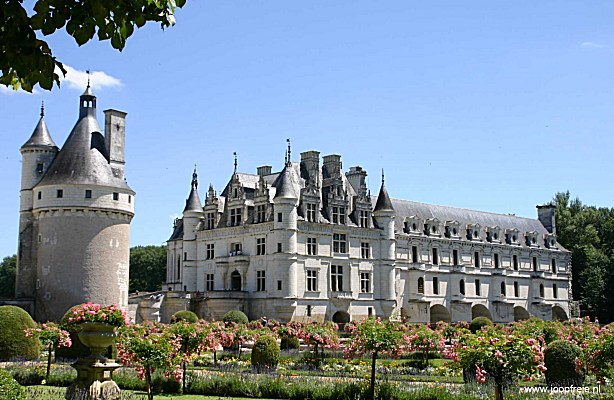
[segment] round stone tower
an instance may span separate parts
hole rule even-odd
[[[22,274],[21,261],[18,270],[17,298],[31,298],[33,302],[35,319],[39,321],[58,320],[73,305],[89,301],[102,304],[117,304],[127,309],[128,301],[130,222],[134,214],[134,192],[127,184],[124,177],[124,165],[125,113],[114,110],[105,110],[105,131],[103,136],[96,117],[96,99],[88,85],[86,90],[80,97],[79,118],[64,145],[47,168],[39,182],[31,188],[33,229],[32,258],[36,267],[31,276]],[[31,173],[24,154],[24,170],[21,181],[30,179]]]

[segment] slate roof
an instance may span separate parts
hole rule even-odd
[[[28,140],[22,147],[22,149],[26,147],[35,146],[42,146],[57,147],[55,143],[52,139],[49,132],[44,119],[44,115],[41,115],[40,119],[31,136]]]
[[[109,158],[105,144],[105,139],[94,115],[88,114],[79,119],[71,132],[64,145],[55,158],[44,177],[37,186],[42,186],[58,184],[81,184],[107,186],[131,190],[124,180],[115,176],[109,163]]]
[[[276,189],[274,198],[283,198],[300,199],[300,190],[304,185],[304,181],[299,176],[297,169],[297,165],[291,163],[286,165],[273,185]]]
[[[197,189],[193,187],[186,202],[186,205],[183,211],[184,213],[188,211],[196,211],[201,212],[203,211],[202,204],[199,197]]]
[[[394,209],[387,191],[383,182],[382,183],[379,194],[377,198],[376,204],[373,211],[393,211]]]
[[[183,239],[183,221],[182,219],[178,219],[175,225],[171,236],[168,240],[179,240]]]

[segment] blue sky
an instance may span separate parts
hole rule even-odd
[[[569,190],[587,204],[614,207],[614,73],[614,1],[539,1],[503,2],[491,1],[302,1],[189,1],[176,15],[177,25],[164,31],[152,24],[134,32],[123,52],[114,51],[108,42],[91,42],[79,48],[64,32],[47,37],[56,57],[72,68],[61,89],[29,95],[0,89],[0,132],[5,143],[0,148],[0,177],[4,186],[0,202],[0,257],[16,253],[19,202],[20,146],[28,139],[38,120],[41,100],[46,102],[46,121],[55,142],[62,145],[76,120],[86,69],[94,70],[93,89],[98,98],[99,120],[103,124],[102,109],[115,108],[127,112],[127,180],[136,193],[136,215],[132,224],[132,245],[163,244],[170,234],[173,218],[180,215],[189,192],[192,169],[197,163],[202,199],[210,182],[219,192],[233,173],[233,151],[238,153],[239,170],[254,173],[259,165],[283,166],[286,137],[292,140],[295,161],[301,151],[318,150],[323,154],[341,154],[344,170],[359,164],[369,172],[368,182],[373,193],[378,191],[381,167],[385,169],[387,189],[392,197],[480,210],[536,217],[535,205],[548,202],[557,191]]]

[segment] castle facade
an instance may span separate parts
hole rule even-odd
[[[88,301],[103,304],[117,304],[126,309],[128,304],[129,255],[130,222],[134,214],[134,192],[126,183],[124,172],[125,113],[117,110],[106,110],[104,136],[96,118],[96,99],[89,85],[79,100],[79,118],[61,150],[52,139],[45,122],[43,108],[38,124],[28,141],[21,147],[22,161],[19,236],[17,262],[16,298],[38,321],[59,320],[70,307]]]
[[[263,316],[283,321],[315,321],[330,320],[341,323],[373,316],[404,319],[410,322],[465,321],[483,315],[496,322],[507,322],[536,316],[545,320],[570,318],[571,254],[557,242],[554,205],[537,206],[537,220],[389,198],[383,177],[378,197],[371,196],[366,184],[367,172],[358,165],[343,173],[340,155],[321,156],[317,151],[302,152],[300,162],[293,162],[288,148],[284,170],[275,173],[270,166],[259,167],[254,175],[235,171],[220,195],[210,185],[203,205],[199,197],[197,174],[194,170],[191,188],[181,219],[176,220],[167,247],[166,314],[189,307],[203,318],[220,319],[229,309],[241,309],[253,320]]]

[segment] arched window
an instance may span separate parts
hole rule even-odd
[[[420,294],[424,294],[424,278],[420,277],[418,279],[418,293]]]

